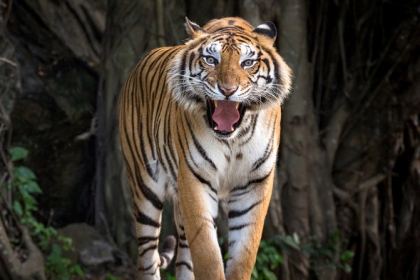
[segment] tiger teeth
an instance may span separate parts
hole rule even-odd
[[[231,132],[235,131],[234,130],[233,126],[232,128],[231,126]]]
[[[214,104],[216,108],[218,105],[218,100],[214,100]]]
[[[216,126],[215,125],[214,130],[218,130],[218,126]]]
[[[235,108],[238,109],[239,105],[239,103],[236,103]]]

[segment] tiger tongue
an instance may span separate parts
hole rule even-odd
[[[221,131],[231,132],[234,124],[239,120],[240,116],[240,115],[237,109],[237,103],[235,102],[223,100],[219,100],[212,116],[212,119],[216,122],[218,126],[218,130]]]

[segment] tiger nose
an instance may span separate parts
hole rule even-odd
[[[218,85],[219,90],[226,96],[230,96],[232,93],[236,91],[238,87],[234,88],[228,88]]]

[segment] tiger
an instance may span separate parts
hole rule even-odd
[[[280,139],[281,106],[291,89],[291,70],[274,47],[277,34],[276,26],[271,22],[262,23],[255,28],[242,18],[232,17],[211,20],[202,27],[185,17],[185,23],[188,39],[181,45],[154,49],[144,57],[130,73],[121,90],[119,100],[119,125],[121,145],[133,200],[133,214],[138,244],[138,280],[160,279],[160,270],[168,266],[176,252],[175,271],[177,279],[219,280],[224,279],[250,279],[262,234],[263,226],[273,187],[273,181]],[[159,254],[158,247],[162,218],[162,211],[165,199],[171,200],[174,208],[174,217],[178,238],[171,236],[167,237]],[[226,202],[228,221],[228,258],[224,262],[218,242],[216,223],[219,201]]]

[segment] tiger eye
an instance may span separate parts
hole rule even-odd
[[[257,61],[251,60],[246,60],[244,61],[243,61],[241,65],[243,68],[248,67],[252,67],[255,63]]]
[[[211,56],[206,56],[202,58],[204,59],[204,61],[209,65],[216,66],[218,64],[218,60],[215,58]]]

